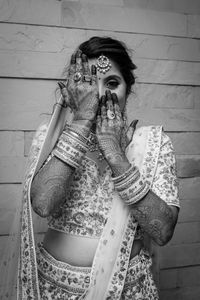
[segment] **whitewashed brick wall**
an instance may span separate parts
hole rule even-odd
[[[94,35],[110,35],[125,42],[132,51],[132,57],[138,67],[136,71],[137,79],[135,91],[128,103],[129,119],[136,118],[140,120],[139,125],[162,124],[173,141],[177,157],[178,174],[180,181],[181,210],[178,224],[173,238],[167,246],[161,248],[156,252],[159,271],[161,294],[161,300],[199,300],[200,289],[200,126],[200,0],[73,0],[69,1],[47,0],[14,0],[10,1],[2,0],[0,14],[0,175],[0,253],[7,236],[15,208],[21,196],[21,184],[23,180],[26,161],[32,137],[36,128],[43,118],[43,113],[51,113],[55,98],[54,92],[57,80],[61,78],[63,69],[68,62],[68,57],[79,43]]]

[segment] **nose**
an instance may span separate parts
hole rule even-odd
[[[104,95],[105,95],[106,88],[101,81],[102,80],[97,80],[97,84],[98,88],[99,98],[100,98]]]

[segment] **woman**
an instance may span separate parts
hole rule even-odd
[[[151,259],[144,242],[147,237],[159,245],[164,245],[171,239],[177,221],[179,202],[177,194],[174,153],[170,140],[163,132],[161,126],[142,127],[134,131],[135,122],[127,129],[125,114],[127,99],[135,80],[133,73],[134,66],[123,43],[111,38],[101,37],[94,37],[80,45],[78,49],[72,56],[65,83],[59,83],[62,96],[62,106],[58,114],[54,116],[49,126],[43,126],[34,139],[30,159],[30,165],[24,191],[24,205],[22,219],[22,231],[18,291],[20,299],[153,299],[158,299],[158,293],[151,272]],[[34,210],[39,216],[48,218],[48,229],[43,242],[35,250],[30,213],[30,199]],[[66,107],[70,107],[73,116],[70,121],[65,121]]]

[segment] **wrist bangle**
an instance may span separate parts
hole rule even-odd
[[[53,155],[55,156],[64,162],[75,168],[78,168],[82,159],[86,153],[88,149],[88,148],[86,141],[88,140],[79,134],[75,133],[69,128],[68,130],[64,130],[59,139],[53,151]]]
[[[135,203],[139,201],[148,193],[149,189],[149,184],[145,181],[142,180],[141,175],[138,168],[134,166],[130,167],[126,172],[121,175],[117,177],[112,178],[113,181],[116,189],[120,196],[128,206]]]

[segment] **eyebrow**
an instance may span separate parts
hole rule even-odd
[[[122,80],[121,76],[120,76],[116,74],[111,74],[113,75],[110,75],[104,79],[107,81],[114,78],[120,80]]]

